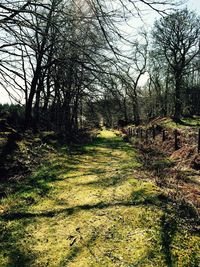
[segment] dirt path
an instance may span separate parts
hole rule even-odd
[[[103,266],[148,266],[199,266],[200,262],[198,256],[200,239],[198,235],[190,232],[174,214],[173,209],[163,196],[161,190],[152,183],[144,180],[139,170],[140,164],[137,159],[137,154],[129,144],[125,143],[111,131],[103,131],[100,136],[93,144],[85,146],[78,150],[74,150],[70,154],[65,148],[60,154],[52,152],[46,165],[39,168],[25,184],[17,184],[18,190],[15,194],[8,194],[1,202],[1,243],[0,247],[2,252],[0,260],[0,266],[68,266],[72,267]]]

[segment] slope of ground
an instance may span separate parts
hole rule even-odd
[[[179,129],[192,128],[190,127],[196,128],[200,127],[200,117],[198,116],[191,118],[183,118],[182,117],[181,122],[177,123],[171,118],[169,117],[160,117],[156,118],[148,123],[152,125],[158,124],[156,125],[161,125],[166,128],[181,128]]]
[[[129,138],[134,145],[140,152],[141,160],[143,163],[143,169],[147,171],[154,181],[156,180],[157,185],[164,187],[176,200],[182,205],[182,203],[187,202],[194,212],[200,215],[200,154],[198,151],[198,142],[199,136],[198,131],[200,121],[198,116],[192,119],[183,119],[181,123],[176,123],[171,119],[166,117],[162,118],[160,117],[153,120],[147,125],[136,128],[139,134]],[[175,128],[177,133],[177,140],[175,144]],[[140,132],[142,128],[142,137]]]
[[[124,142],[111,131],[102,131],[100,136],[91,144],[71,150],[64,147],[59,153],[53,151],[49,153],[47,162],[39,167],[27,180],[15,185],[16,192],[11,194],[7,189],[7,196],[2,199],[0,209],[1,214],[0,219],[0,266],[68,266],[72,267],[103,266],[147,266],[199,266],[200,245],[200,238],[196,232],[191,230],[177,215],[173,204],[153,182],[149,181],[140,169],[141,165],[138,160],[138,155],[131,145]]]

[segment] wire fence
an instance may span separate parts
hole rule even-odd
[[[173,150],[177,150],[185,146],[185,145],[190,146],[191,146],[195,145],[196,147],[197,152],[200,153],[200,129],[189,128],[184,130],[180,129],[164,129],[163,127],[159,126],[156,125],[149,128],[135,127],[129,127],[125,130],[124,128],[123,133],[127,135],[129,138],[134,137],[146,143],[146,144],[150,144],[158,142],[171,142],[173,145]]]

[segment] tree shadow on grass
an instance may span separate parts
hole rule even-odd
[[[116,207],[119,206],[123,207],[144,206],[155,206],[159,208],[159,209],[163,207],[164,202],[168,202],[168,199],[163,197],[162,196],[161,194],[157,195],[156,194],[152,196],[142,189],[141,189],[137,191],[133,191],[131,199],[129,201],[107,202],[99,202],[95,204],[91,204],[79,205],[72,207],[47,211],[37,212],[39,213],[23,212],[12,212],[0,215],[1,219],[6,221],[11,220],[15,220],[42,217],[52,217],[56,216],[60,214],[64,214],[68,216],[72,215],[81,211],[86,210],[105,209],[112,207]]]
[[[11,246],[13,247],[10,247],[10,244],[6,250],[6,247],[2,248],[5,250],[4,256],[8,257],[8,264],[5,266],[10,267],[20,267],[31,266],[31,262],[34,260],[35,256],[36,255],[34,255],[28,251],[24,249],[21,249],[19,248],[20,244],[14,243],[16,244]]]
[[[177,231],[177,223],[175,218],[176,217],[167,215],[165,212],[161,218],[161,236],[162,250],[164,254],[166,263],[168,267],[173,267],[174,265],[174,260],[172,256],[171,249],[173,239]]]
[[[75,166],[67,165],[63,167],[61,162],[55,162],[47,163],[41,166],[31,175],[20,181],[13,182],[13,181],[8,182],[5,184],[1,185],[1,191],[5,192],[5,201],[8,201],[9,207],[9,213],[12,219],[4,220],[4,214],[6,217],[6,211],[0,218],[0,248],[2,252],[0,262],[0,266],[3,261],[7,264],[5,266],[15,267],[31,266],[31,262],[35,260],[37,256],[33,254],[31,248],[28,248],[28,243],[23,243],[20,241],[25,240],[26,234],[26,230],[27,226],[34,223],[34,219],[37,219],[37,216],[26,216],[26,211],[29,206],[41,200],[45,196],[49,194],[53,187],[53,183],[57,181],[63,180],[62,174],[66,172],[72,171],[77,168]]]
[[[19,182],[17,180],[14,184],[13,180],[9,181],[5,184],[0,184],[0,191],[3,197],[5,197],[8,193],[8,195],[15,194],[19,197],[25,194],[31,194],[35,193],[40,196],[44,196],[47,195],[52,188],[51,183],[58,181],[63,180],[62,175],[63,174],[76,169],[76,166],[68,166],[64,167],[60,164],[47,163],[47,164],[41,166],[31,175],[27,177]]]
[[[95,254],[92,249],[92,245],[93,245],[98,236],[98,233],[92,233],[91,237],[87,240],[83,239],[82,235],[83,234],[79,232],[79,237],[76,239],[78,239],[70,250],[69,254],[64,257],[61,261],[59,265],[60,266],[66,266],[83,252],[84,249],[86,249],[89,253],[91,257],[92,259],[93,257],[94,262],[97,262],[97,258]]]
[[[79,205],[72,207],[61,209],[39,212],[40,213],[20,212],[13,212],[6,214],[0,216],[1,220],[5,222],[7,221],[24,220],[30,223],[35,219],[40,218],[47,218],[56,216],[62,214],[65,216],[70,216],[83,211],[101,210],[114,207],[140,207],[156,208],[160,210],[163,210],[164,214],[161,218],[160,233],[161,238],[162,250],[167,266],[172,267],[173,263],[171,248],[172,242],[177,230],[177,226],[176,221],[169,213],[166,208],[166,204],[169,204],[170,200],[166,197],[160,194],[154,194],[147,191],[143,188],[132,191],[132,198],[128,201],[122,201],[106,203],[104,202],[99,202],[95,204],[91,204]],[[10,258],[13,259],[14,264],[10,266],[29,266],[25,263],[31,262],[32,256],[27,253],[21,254],[21,252],[14,248],[7,246],[10,254]],[[64,264],[73,260],[81,253],[83,248],[82,244],[77,245],[79,246],[74,246],[70,253],[60,262],[63,263],[59,266],[65,266]],[[134,264],[129,266],[140,266],[138,261],[138,264]],[[19,260],[14,257],[19,253]],[[25,255],[22,259],[22,254]],[[20,229],[16,230],[20,232]],[[15,242],[11,242],[12,244]],[[151,255],[147,256],[150,257]],[[144,260],[145,263],[145,257]]]
[[[116,187],[120,185],[125,182],[126,179],[127,181],[127,178],[122,178],[122,174],[116,174],[111,177],[108,177],[104,178],[94,181],[87,182],[85,183],[80,183],[76,185],[83,186],[91,186],[97,188],[101,188],[105,189],[109,187]],[[99,174],[98,171],[97,174]],[[92,172],[91,174],[93,174]]]
[[[82,211],[103,210],[108,208],[117,207],[140,207],[138,206],[144,207],[155,208],[161,209],[162,207],[161,201],[158,196],[151,197],[147,194],[145,190],[141,189],[142,190],[133,191],[130,201],[122,201],[106,203],[104,202],[99,202],[95,204],[91,204],[79,205],[72,207],[56,210],[45,211],[37,213],[23,212],[13,212],[6,214],[1,215],[0,218],[3,222],[7,222],[7,221],[11,222],[15,221],[23,223],[24,221],[28,223],[34,222],[35,219],[40,218],[50,218],[62,214],[65,216],[69,216],[73,215]],[[16,244],[16,248],[8,245],[9,255],[14,264],[10,266],[32,266],[27,264],[32,260],[33,255],[29,255],[28,253],[24,253],[24,254],[17,250],[17,246]],[[70,253],[62,260],[60,266],[65,266],[64,264],[73,260],[80,254],[85,246],[89,250],[91,254],[92,254],[92,250],[90,250],[90,242],[93,242],[95,240],[93,236],[86,245],[81,243],[76,246],[76,245],[72,248]],[[17,240],[13,242],[7,235],[8,243],[14,244],[17,243]],[[22,229],[14,229],[19,233]],[[14,257],[19,253],[18,259]],[[92,255],[94,258],[95,261],[95,255]],[[24,258],[21,256],[24,255]]]
[[[62,210],[53,210],[40,213],[30,213],[25,211],[27,207],[35,202],[35,194],[40,197],[46,196],[52,189],[52,183],[63,179],[61,175],[77,169],[76,165],[80,163],[80,159],[77,158],[81,153],[88,155],[89,152],[91,156],[96,155],[95,144],[91,144],[91,151],[88,151],[84,147],[74,148],[69,158],[64,158],[62,157],[60,162],[58,162],[59,158],[39,167],[32,175],[21,181],[13,183],[13,181],[2,186],[2,191],[9,192],[9,196],[13,197],[13,204],[15,204],[14,197],[22,199],[22,204],[11,206],[10,205],[9,213],[5,213],[0,216],[2,228],[6,228],[1,233],[1,244],[3,244],[3,251],[5,251],[5,257],[9,257],[9,266],[30,266],[29,263],[34,257],[29,251],[22,247],[19,241],[24,238],[26,227],[39,217],[52,217],[62,213],[67,213],[68,216],[80,210],[90,210],[96,208],[102,209],[103,208],[109,207],[109,204],[99,203],[93,206],[87,205],[79,206]],[[101,147],[107,147],[110,142],[105,141],[105,143],[101,144],[102,140],[97,144]],[[7,221],[13,224],[11,228],[6,226]],[[95,169],[95,173],[99,174],[104,171]],[[115,148],[115,141],[112,142],[111,147]],[[110,153],[105,153],[106,158]],[[63,156],[64,152],[62,152]]]
[[[5,265],[8,267],[17,267],[32,266],[30,265],[34,257],[34,256],[29,253],[28,252],[24,250],[20,250],[18,246],[20,245],[14,244],[16,245],[11,247],[9,246],[6,250],[5,246],[3,249],[5,250],[4,257],[8,257],[8,264]]]
[[[18,222],[18,221],[10,223],[9,225],[5,227],[2,220],[2,222],[0,222],[1,227],[0,236],[0,242],[1,260],[5,259],[6,265],[0,265],[3,266],[14,267],[18,267],[31,266],[31,262],[36,258],[36,256],[31,250],[31,249],[25,241],[25,243],[21,241],[25,236],[27,234],[24,229],[29,223],[33,223],[33,219],[29,220],[30,219],[27,219],[22,222]]]
[[[71,248],[70,252],[65,258],[61,260],[60,265],[60,266],[64,266],[62,267],[66,266],[66,264],[70,263],[72,261],[77,257],[78,257],[78,255],[82,252],[83,248],[82,247],[74,246],[75,247]]]
[[[93,149],[94,146],[98,148],[98,147],[112,149],[114,150],[117,149],[124,151],[129,152],[131,151],[130,146],[129,146],[125,143],[124,142],[121,138],[117,137],[107,138],[101,137],[97,137],[94,141],[93,143],[85,145],[85,146],[79,148],[83,153],[86,152],[87,154],[87,148],[89,148]]]

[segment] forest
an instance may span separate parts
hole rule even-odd
[[[144,267],[200,267],[200,61],[200,12],[190,9],[190,1],[155,0],[0,0],[0,267],[44,266],[97,267],[111,266]]]

